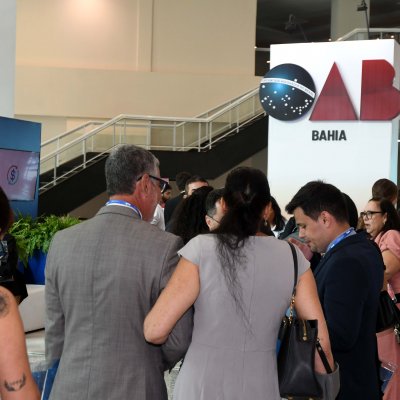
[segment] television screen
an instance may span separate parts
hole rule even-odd
[[[4,149],[0,149],[0,185],[10,200],[30,201],[34,200],[39,166],[39,152]]]

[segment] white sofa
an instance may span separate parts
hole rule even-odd
[[[19,305],[19,309],[20,313],[23,323],[25,332],[28,332],[45,328],[44,327],[45,311],[44,291],[45,285],[39,285],[27,284],[28,297]]]

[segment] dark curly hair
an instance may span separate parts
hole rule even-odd
[[[209,230],[205,220],[206,212],[205,202],[207,195],[214,189],[210,186],[204,186],[195,190],[192,195],[186,198],[179,204],[174,212],[170,232],[182,238],[185,245],[186,243],[199,234],[208,232]]]

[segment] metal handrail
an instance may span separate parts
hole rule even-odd
[[[89,126],[94,125],[100,125],[104,123],[99,121],[94,120],[90,120],[76,127],[71,130],[64,132],[57,136],[42,142],[41,146],[43,147],[58,141],[63,138],[81,130]],[[229,104],[233,105],[236,102],[242,102],[253,95],[255,91],[258,92],[258,87],[248,92],[244,95],[236,97],[228,102],[223,103],[207,111],[202,113],[195,117],[195,119],[200,119],[205,115],[207,115],[210,113],[214,113],[211,117],[217,114],[214,112],[222,107],[229,107]],[[169,117],[151,116],[135,115],[131,115],[132,118],[139,119],[147,120],[151,119],[164,120],[179,120],[183,121],[182,123],[189,122],[183,120],[186,118],[178,117]],[[211,118],[209,117],[203,117],[204,118]]]
[[[144,137],[143,143],[134,143],[149,149],[185,151],[193,149],[200,151],[211,149],[213,145],[228,135],[239,131],[240,127],[257,117],[265,114],[258,97],[258,87],[242,96],[231,100],[197,117],[172,117],[135,115],[121,114],[106,122],[94,121],[89,121],[42,144],[41,172],[46,172],[45,163],[51,162],[51,167],[47,171],[53,170],[52,181],[40,187],[40,191],[50,186],[54,186],[60,179],[71,173],[71,171],[59,176],[56,168],[62,163],[81,155],[84,161],[74,169],[79,169],[86,166],[89,151],[97,153],[106,153],[117,144],[126,142],[133,138]],[[97,125],[94,129],[60,146],[60,141],[92,125]],[[57,148],[45,155],[44,148],[57,142]],[[153,135],[162,132],[160,144],[153,140]],[[96,144],[97,136],[109,144]],[[74,146],[79,146],[79,150],[72,156]],[[137,129],[132,136],[132,131],[127,133],[127,129]],[[113,132],[105,131],[111,127]],[[102,131],[106,135],[98,136]],[[171,134],[171,141],[169,137],[165,133]],[[122,130],[117,133],[118,127]],[[167,137],[168,143],[164,143]],[[65,158],[60,162],[61,157]]]
[[[359,34],[368,34],[368,32],[367,28],[356,28],[343,36],[337,39],[337,41],[343,41],[350,40],[350,38]],[[400,28],[369,28],[369,33],[380,33],[381,35],[381,40],[383,37],[382,33],[391,33],[400,34]]]

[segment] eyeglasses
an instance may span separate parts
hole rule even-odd
[[[374,214],[383,213],[382,211],[362,211],[364,212],[360,212],[360,217],[363,218],[367,218],[365,219],[370,220]]]
[[[163,192],[168,184],[168,182],[158,177],[148,174],[148,175],[150,178],[155,180],[158,181],[159,187],[161,191],[162,192]],[[144,177],[142,176],[138,178],[137,181],[139,181]]]
[[[213,220],[215,222],[219,224],[220,224],[220,221],[217,220],[210,215],[208,214],[206,214],[206,216]]]

